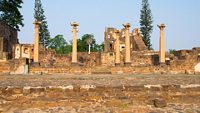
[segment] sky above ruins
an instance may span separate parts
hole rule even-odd
[[[48,23],[49,29],[52,37],[59,34],[64,35],[64,38],[68,41],[72,40],[72,36],[70,22],[76,21],[80,23],[78,36],[79,38],[83,35],[89,33],[94,35],[98,43],[102,43],[104,38],[104,33],[105,27],[114,27],[119,29],[123,28],[122,24],[128,22],[132,25],[131,29],[139,27],[139,22],[141,6],[141,0],[42,0],[43,6]],[[154,23],[153,24],[154,28],[151,39],[154,49],[158,51],[159,45],[159,30],[156,24],[164,23],[166,26],[165,34],[166,46],[167,50],[172,49],[190,49],[193,47],[200,46],[200,13],[199,15],[200,7],[200,0],[149,0],[153,16]],[[33,15],[34,13],[34,0],[24,0],[23,9],[22,7],[21,11],[24,17],[24,26],[19,33],[19,38],[21,43],[33,43],[34,31],[33,21],[34,21]]]

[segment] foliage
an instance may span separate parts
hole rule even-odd
[[[35,0],[35,6],[34,10],[35,10],[34,16],[35,20],[37,20],[41,22],[40,28],[39,32],[40,30],[40,35],[39,33],[40,39],[40,43],[44,45],[46,47],[50,46],[49,45],[50,36],[50,32],[49,32],[47,23],[46,18],[44,14],[44,11],[42,5],[41,0]]]
[[[169,53],[175,55],[176,50],[174,49],[169,49]]]
[[[54,49],[55,50],[57,54],[67,54],[71,52],[72,46],[66,42],[66,41],[63,36],[64,35],[59,35],[55,36],[55,37],[50,39],[49,41],[49,45],[48,48],[50,49]]]
[[[152,14],[150,8],[150,4],[149,6],[148,0],[142,0],[142,7],[140,17],[140,27],[141,25],[140,29],[143,39],[143,40],[145,44],[148,48],[148,49],[152,49],[151,38],[150,40],[151,36],[150,34],[151,34],[153,30],[152,22],[153,24],[153,19]]]
[[[22,23],[23,19],[23,14],[22,16],[19,10],[21,7],[22,9],[21,4],[24,2],[21,0],[0,0],[0,21],[2,21],[6,23],[12,27],[19,31],[20,30],[19,28],[20,26],[24,26],[23,21]]]
[[[72,41],[69,42],[71,43],[67,43],[65,39],[64,40],[63,35],[59,35],[55,36],[56,37],[50,39],[49,41],[49,45],[48,47],[49,49],[53,49],[55,50],[57,54],[67,54],[71,52],[72,52]],[[77,39],[77,51],[80,52],[88,52],[89,50],[89,46],[87,42],[88,39],[92,39],[91,48],[91,52],[99,52],[103,51],[104,44],[103,43],[101,44],[96,44],[96,40],[95,40],[93,35],[91,34],[87,34],[83,35],[81,39]]]
[[[89,45],[88,46],[87,41],[89,39],[93,40],[91,42],[93,43],[90,44],[91,46],[91,51],[93,52],[92,48],[93,48],[96,42],[96,40],[95,40],[93,35],[91,34],[86,34],[82,36],[80,40],[79,38],[77,41],[77,51],[80,52],[88,52],[89,50]]]

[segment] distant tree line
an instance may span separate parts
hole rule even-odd
[[[42,44],[47,48],[55,49],[57,53],[62,54],[66,54],[70,52],[71,52],[71,43],[67,42],[63,37],[62,35],[58,35],[54,38],[50,38],[50,31],[49,33],[47,22],[42,5],[41,0],[35,0],[34,15],[35,20],[41,21],[42,23],[40,26],[40,44]],[[22,6],[23,0],[0,0],[0,21],[6,22],[7,24],[16,29],[20,32],[20,26],[24,27],[23,20],[23,16],[20,12],[20,8],[22,8]],[[140,17],[140,30],[143,37],[144,42],[148,48],[148,49],[152,49],[151,39],[151,35],[153,28],[153,24],[152,26],[153,21],[152,12],[151,14],[150,6],[148,2],[148,0],[142,0],[142,7]],[[93,52],[102,51],[103,49],[103,44],[97,44],[95,39],[93,35],[89,34],[84,34],[81,38],[77,40],[77,47],[79,52],[84,52],[88,51],[89,47],[88,46],[87,41],[90,37],[92,39],[91,46],[91,51]]]
[[[59,35],[55,36],[56,37],[50,39],[48,48],[50,49],[54,49],[55,50],[57,54],[67,54],[71,52],[72,52],[72,41],[68,42],[67,42],[63,36],[64,35]],[[92,40],[91,47],[91,52],[99,52],[103,51],[103,46],[105,45],[101,44],[97,44],[95,38],[94,40],[94,36],[91,34],[87,34],[83,35],[80,39],[77,39],[77,51],[80,52],[88,52],[89,50],[89,43],[88,45],[87,40],[91,39]]]

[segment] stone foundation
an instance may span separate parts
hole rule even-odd
[[[22,112],[25,110],[31,112],[33,109],[35,112],[39,110],[41,111],[53,109],[70,110],[67,112],[110,112],[108,111],[117,112],[132,112],[145,113],[158,110],[165,111],[183,112],[189,108],[192,110],[199,111],[200,99],[200,85],[149,85],[127,86],[119,86],[115,87],[109,86],[82,85],[79,86],[71,85],[66,86],[59,86],[37,87],[28,87],[30,86],[22,87],[0,87],[1,100],[0,104],[0,108],[1,112]],[[175,109],[181,106],[180,105],[184,106],[182,109]],[[188,103],[190,105],[187,107]]]

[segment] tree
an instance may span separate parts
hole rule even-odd
[[[44,14],[44,11],[42,5],[41,0],[35,0],[35,6],[34,10],[35,10],[34,16],[35,20],[40,21],[41,23],[40,28],[39,32],[40,31],[39,35],[40,37],[40,43],[44,45],[45,48],[49,46],[50,34],[50,32],[49,32],[47,23],[46,18]]]
[[[87,42],[90,38],[92,41],[91,42],[93,43],[90,44],[91,48],[91,51],[94,52],[96,51],[93,51],[94,46],[95,48],[96,40],[94,39],[94,35],[90,34],[86,34],[82,36],[82,38],[77,40],[77,46],[78,50],[77,48],[78,52],[88,52],[89,50],[89,46]]]
[[[150,4],[149,6],[148,0],[142,0],[142,7],[140,17],[140,27],[141,25],[140,29],[143,39],[143,40],[145,44],[148,48],[148,49],[152,49],[151,38],[150,40],[151,36],[150,34],[151,34],[153,30],[152,22],[153,24],[153,19],[152,14],[150,8]]]
[[[22,27],[24,26],[23,21],[23,14],[22,16],[19,10],[21,8],[21,4],[24,2],[21,0],[0,0],[0,21],[2,21],[6,23],[12,27],[19,31],[20,30],[19,27],[22,26]]]
[[[50,39],[49,41],[49,45],[48,48],[50,49],[54,49],[55,50],[57,54],[67,54],[71,52],[72,46],[66,42],[66,41],[63,37],[63,35],[59,35],[55,36],[55,37]]]
[[[169,49],[169,53],[175,55],[176,51],[175,49]]]

